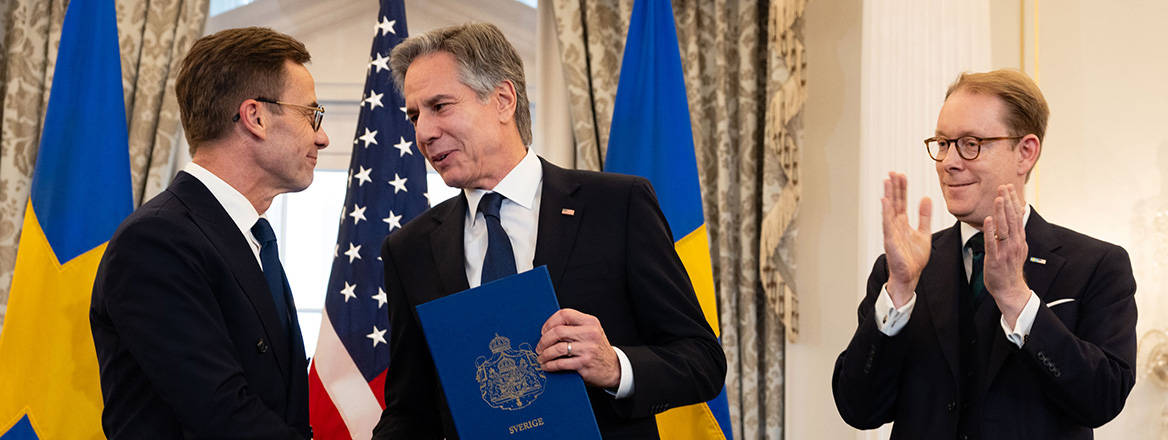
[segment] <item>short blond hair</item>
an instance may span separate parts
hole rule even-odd
[[[965,91],[996,96],[1004,103],[1006,110],[1003,121],[1010,131],[1012,136],[1022,136],[1033,134],[1043,141],[1049,116],[1049,107],[1036,83],[1026,74],[1016,70],[1001,69],[982,73],[963,73],[950,86],[946,94],[946,99],[958,91]]]

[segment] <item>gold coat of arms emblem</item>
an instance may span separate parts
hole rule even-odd
[[[536,401],[544,391],[547,381],[546,375],[539,365],[536,355],[528,343],[521,343],[517,349],[512,349],[510,339],[496,334],[489,344],[490,356],[478,356],[475,361],[476,369],[476,380],[479,385],[482,399],[492,408],[507,410],[519,410]]]

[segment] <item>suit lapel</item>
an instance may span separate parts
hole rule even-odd
[[[1050,287],[1066,260],[1053,252],[1061,246],[1053,236],[1052,227],[1032,209],[1026,228],[1026,234],[1030,257],[1024,264],[1024,274],[1027,284],[1041,299],[1045,300]],[[1008,356],[1016,347],[1002,335],[992,338],[993,343],[991,349],[987,371],[986,390]],[[1039,264],[1034,259],[1045,262]]]
[[[543,168],[542,189],[535,254],[533,263],[535,267],[547,264],[553,285],[557,285],[564,273],[567,260],[574,246],[581,217],[585,214],[584,210],[573,197],[580,184],[569,181],[565,171],[541,159],[541,164]]]
[[[918,296],[922,292],[929,296],[923,298],[928,308],[942,352],[949,365],[954,378],[959,378],[959,327],[957,299],[961,291],[964,280],[963,260],[961,254],[960,232],[959,224],[940,233],[932,243],[932,257],[923,272],[917,288]]]
[[[1032,210],[1026,229],[1028,246],[1031,259],[1024,263],[1024,273],[1028,285],[1042,300],[1047,300],[1049,290],[1065,262],[1065,258],[1054,252],[1062,246],[1054,236],[1053,229],[1037,212]]]
[[[169,189],[188,207],[195,222],[225,261],[245,295],[259,316],[275,355],[282,375],[287,379],[287,365],[290,342],[276,311],[274,301],[262,272],[249,245],[227,213],[206,187],[194,177],[184,172],[180,172]]]
[[[468,205],[464,194],[459,194],[456,201],[445,210],[430,210],[431,219],[436,225],[430,236],[432,254],[435,260],[435,264],[440,277],[442,290],[439,297],[465,290],[469,288],[465,267],[464,244],[464,223]]]

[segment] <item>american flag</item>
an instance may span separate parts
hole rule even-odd
[[[310,367],[310,417],[316,439],[346,438],[369,439],[383,408],[385,374],[389,363],[387,301],[379,252],[383,238],[428,208],[425,160],[414,145],[415,133],[404,112],[404,100],[394,86],[388,60],[390,50],[407,37],[404,0],[381,0],[351,158],[346,199],[343,206],[331,274],[327,289],[318,347]]]

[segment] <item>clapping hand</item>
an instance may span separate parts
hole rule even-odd
[[[983,230],[985,237],[985,255],[983,270],[983,276],[986,289],[996,302],[1008,324],[1012,326],[1030,298],[1030,290],[1025,281],[1022,268],[1028,257],[1028,247],[1023,223],[1024,207],[1019,196],[1012,184],[998,186],[998,196],[994,201],[994,215],[984,219]]]
[[[887,260],[889,275],[887,289],[895,307],[900,307],[911,299],[922,272],[929,258],[931,250],[931,200],[926,197],[921,199],[918,210],[919,215],[917,228],[910,227],[906,205],[907,180],[904,174],[889,172],[889,178],[884,180],[884,196],[881,200],[882,208],[882,225],[884,248]]]

